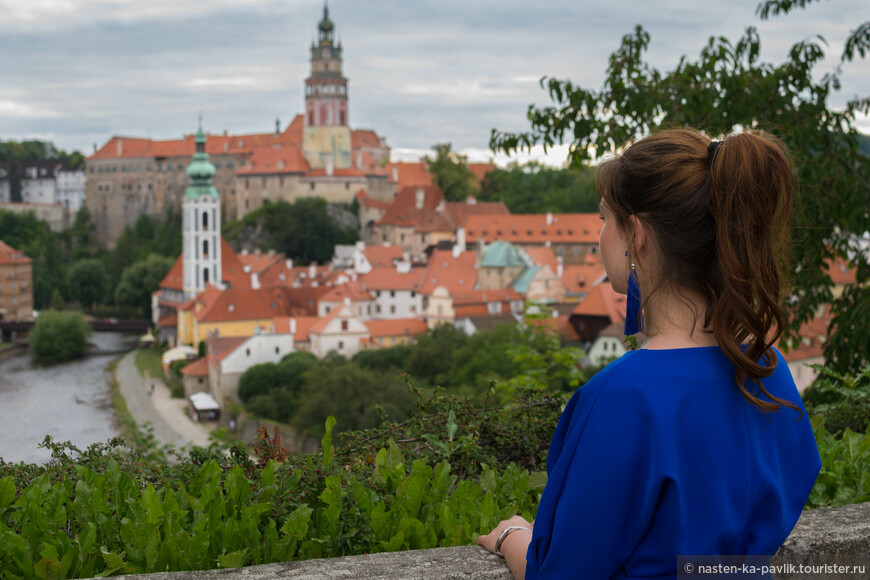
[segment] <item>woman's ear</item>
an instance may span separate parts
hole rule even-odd
[[[650,242],[650,233],[647,225],[644,220],[640,219],[635,214],[630,217],[631,224],[634,232],[634,251],[638,256],[642,255],[649,250]]]

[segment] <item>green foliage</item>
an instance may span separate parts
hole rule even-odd
[[[870,427],[870,364],[853,375],[844,376],[829,368],[819,365],[812,365],[819,374],[811,387],[804,392],[803,399],[808,412],[822,420],[827,431],[839,437],[847,429],[860,433],[867,432]]]
[[[503,201],[512,214],[555,213],[582,213],[597,212],[599,199],[594,187],[594,171],[587,167],[576,169],[568,168],[558,169],[541,165],[536,162],[523,165],[514,164],[507,169],[496,169],[486,174],[481,182],[480,201]]]
[[[683,56],[671,71],[659,71],[643,59],[651,36],[639,25],[610,57],[604,85],[599,91],[581,88],[569,81],[547,78],[541,80],[553,103],[544,107],[528,107],[529,133],[503,133],[493,130],[490,143],[494,149],[508,152],[541,143],[546,148],[558,143],[572,143],[570,161],[576,169],[613,152],[629,141],[660,128],[672,126],[694,126],[715,137],[739,128],[764,129],[782,138],[794,156],[803,204],[796,216],[791,338],[796,339],[799,325],[813,317],[820,307],[831,302],[834,322],[825,350],[826,361],[841,373],[867,364],[870,345],[870,257],[856,248],[857,240],[870,229],[870,213],[865,211],[870,179],[870,164],[861,154],[854,122],[856,115],[870,113],[870,97],[851,100],[842,111],[828,107],[828,98],[841,87],[842,65],[825,74],[818,70],[825,56],[825,40],[819,37],[797,41],[780,65],[760,61],[761,43],[757,30],[751,26],[735,43],[723,37],[712,37],[695,60]],[[857,283],[837,299],[831,294],[833,283],[821,265],[837,257],[849,260],[857,269]],[[870,21],[857,26],[847,40],[841,62],[864,56],[870,51]],[[768,0],[760,10],[763,16],[789,11],[809,3],[802,0]]]
[[[269,457],[284,456],[279,441],[266,437],[258,448],[260,463],[255,465],[241,447],[230,448],[228,456],[215,449],[195,451],[175,465],[143,463],[140,456],[119,451],[120,439],[91,447],[83,453],[68,444],[44,443],[53,451],[53,460],[45,466],[0,463],[0,566],[9,577],[34,577],[46,572],[69,578],[229,567],[405,549],[423,549],[472,543],[481,530],[489,530],[500,520],[517,512],[532,520],[546,477],[513,465],[499,471],[484,467],[476,480],[461,478],[447,461],[434,464],[411,459],[392,440],[369,459],[342,464],[331,440],[335,419],[328,419],[323,440],[323,453],[279,464]]]
[[[40,314],[29,334],[30,347],[35,361],[42,363],[55,363],[82,357],[86,352],[88,344],[88,338],[92,331],[80,312],[61,312],[50,310]]]
[[[435,144],[432,148],[435,152],[435,158],[427,156],[423,159],[432,178],[433,183],[440,188],[446,200],[451,201],[465,201],[468,196],[478,196],[479,190],[475,174],[468,167],[467,157],[450,151],[452,147],[450,143]]]
[[[858,434],[846,427],[837,438],[825,429],[826,421],[824,416],[820,415],[812,418],[813,429],[822,461],[822,468],[808,500],[806,508],[825,507],[837,507],[843,505],[870,501],[870,429],[864,435]]]
[[[383,415],[399,420],[406,419],[412,408],[412,403],[405,384],[394,371],[379,374],[365,369],[339,356],[334,356],[313,367],[305,375],[305,386],[300,398],[299,406],[293,416],[292,425],[317,436],[325,419],[331,415],[336,416],[341,430],[356,430],[374,427],[381,423]]]
[[[150,312],[151,304],[151,294],[158,289],[160,282],[174,265],[175,259],[152,254],[144,259],[139,261],[124,269],[120,282],[115,291],[115,299],[118,305],[132,308],[140,318],[146,318]]]
[[[284,201],[270,203],[255,211],[248,213],[242,220],[228,224],[223,228],[223,235],[229,242],[238,242],[241,238],[255,237],[256,246],[263,250],[273,249],[286,255],[300,264],[306,264],[312,262],[324,263],[332,259],[335,244],[354,244],[358,239],[357,229],[342,229],[329,215],[327,203],[323,198],[302,198],[291,204]]]
[[[382,372],[386,372],[392,369],[399,372],[406,372],[408,360],[414,350],[411,346],[400,344],[392,347],[369,350],[362,350],[352,357],[351,361],[365,369]]]
[[[68,283],[70,297],[77,302],[84,308],[91,308],[96,304],[103,301],[109,286],[110,281],[103,262],[98,259],[92,258],[79,261],[69,270]]]

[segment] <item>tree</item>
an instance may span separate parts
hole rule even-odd
[[[843,111],[830,110],[827,98],[840,87],[841,68],[820,76],[815,69],[824,56],[823,39],[802,40],[793,46],[786,61],[778,65],[760,62],[760,37],[751,26],[735,44],[725,38],[711,38],[696,61],[683,56],[673,70],[663,73],[642,60],[651,38],[639,25],[611,56],[603,88],[597,91],[581,88],[568,81],[549,78],[541,79],[554,103],[548,107],[528,107],[531,131],[518,134],[493,131],[490,143],[495,150],[511,151],[541,143],[545,148],[567,140],[573,143],[569,159],[573,167],[582,167],[623,146],[625,142],[666,126],[694,126],[715,137],[742,127],[767,130],[784,140],[795,158],[804,206],[795,218],[792,318],[789,336],[797,341],[797,328],[826,303],[832,303],[833,323],[825,350],[826,362],[842,372],[859,367],[868,360],[870,345],[870,263],[857,242],[870,228],[870,212],[866,212],[870,180],[870,163],[860,154],[858,136],[853,124],[856,113],[870,113],[870,97],[850,101]],[[856,266],[858,285],[848,288],[840,298],[832,298],[832,281],[822,265],[839,256]],[[870,52],[870,22],[857,26],[848,39],[841,60],[847,61]],[[812,0],[768,0],[758,9],[762,17],[809,5]]]
[[[69,253],[72,260],[79,260],[92,257],[97,252],[98,246],[96,236],[96,227],[93,222],[91,214],[86,205],[83,205],[77,213],[71,226],[64,234],[68,248]]]
[[[511,213],[585,213],[598,211],[598,198],[594,184],[594,172],[589,168],[574,169],[570,168],[558,169],[532,162],[524,165],[515,164],[506,169],[496,169],[487,173],[481,181],[480,201],[504,201]]]
[[[165,277],[174,264],[173,259],[152,254],[143,260],[137,262],[124,270],[119,284],[115,291],[115,300],[118,305],[128,307],[134,310],[136,316],[147,317],[151,306],[151,294],[158,289],[160,281]]]
[[[331,259],[336,244],[354,244],[358,239],[358,232],[356,228],[346,229],[339,226],[330,216],[327,202],[320,198],[302,198],[291,204],[283,201],[268,204],[246,215],[242,220],[228,224],[224,228],[224,235],[227,240],[235,242],[237,246],[248,246],[253,245],[263,250],[273,249],[284,253],[298,263],[303,264],[314,262],[325,263]]]
[[[467,157],[452,152],[450,143],[435,144],[433,148],[436,154],[434,159],[428,156],[423,158],[428,171],[432,176],[433,183],[440,188],[446,200],[451,201],[464,201],[469,197],[479,193],[475,175],[468,167]]]
[[[337,420],[336,432],[361,429],[376,426],[381,423],[381,409],[391,420],[402,421],[408,417],[413,407],[406,385],[395,373],[380,374],[364,369],[340,356],[335,356],[327,359],[310,370],[306,376],[306,387],[300,396],[299,407],[292,420],[294,426],[316,436],[322,435],[325,419],[332,414]]]
[[[90,308],[103,301],[109,286],[109,278],[102,260],[92,258],[79,261],[70,269],[68,280],[68,286],[71,298],[75,300],[84,308]]]
[[[82,357],[86,352],[88,344],[88,338],[92,331],[80,312],[58,312],[51,309],[39,315],[29,334],[29,344],[35,360],[42,363],[55,363]]]

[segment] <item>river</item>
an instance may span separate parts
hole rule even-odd
[[[109,398],[111,376],[106,367],[110,361],[120,356],[117,351],[136,347],[137,336],[115,333],[95,332],[90,340],[98,349],[83,359],[51,366],[34,365],[29,352],[0,362],[0,458],[8,462],[44,463],[51,458],[50,450],[37,448],[48,434],[56,440],[70,442],[82,449],[95,442],[103,442],[119,434]]]

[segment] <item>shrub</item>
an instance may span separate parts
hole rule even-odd
[[[42,363],[55,363],[83,357],[86,353],[88,344],[88,339],[92,331],[91,327],[85,322],[81,312],[72,311],[68,312],[49,310],[40,314],[29,334],[30,347],[35,361]]]

